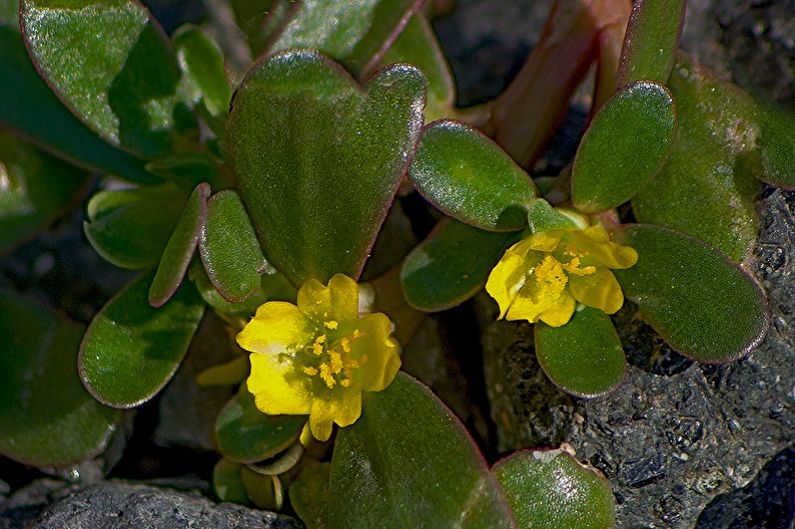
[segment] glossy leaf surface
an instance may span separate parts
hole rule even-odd
[[[87,220],[84,224],[84,231],[90,243],[102,257],[119,267],[137,269],[156,266],[179,218],[185,203],[185,195],[181,190],[170,184],[117,191],[101,191],[92,196],[87,207]]]
[[[502,491],[489,471],[476,446],[458,419],[424,386],[404,373],[399,373],[393,383],[383,392],[365,394],[362,415],[353,425],[340,430],[336,441],[329,474],[327,498],[319,498],[321,513],[298,513],[313,527],[380,527],[386,519],[393,528],[416,528],[419,520],[428,527],[488,528],[492,529],[516,527]],[[306,520],[313,515],[319,516],[321,520]]]
[[[201,296],[206,303],[215,310],[224,314],[237,317],[248,318],[252,316],[260,305],[268,301],[268,297],[261,287],[253,293],[242,303],[233,303],[226,300],[220,295],[208,277],[201,262],[195,259],[189,270],[189,277],[194,283]],[[264,280],[271,276],[264,276],[260,279]]]
[[[791,189],[795,188],[795,117],[790,110],[779,108],[763,103],[759,103],[758,107],[761,129],[757,142],[762,170],[758,178],[771,185]]]
[[[527,224],[527,207],[537,195],[535,186],[530,178],[498,145],[481,133],[460,122],[445,120],[432,123],[424,128],[420,143],[409,171],[410,177],[418,191],[434,205],[456,219],[479,228],[494,231],[511,231],[523,229]]]
[[[238,463],[222,458],[215,465],[213,471],[213,489],[217,497],[223,502],[230,502],[234,503],[245,504],[249,502],[248,494],[242,481],[241,474],[242,466]]]
[[[379,63],[386,50],[411,17],[420,7],[423,2],[416,0],[361,0],[354,2],[347,0],[303,0],[270,52],[296,48],[313,48],[335,59],[355,74],[366,78]]]
[[[227,142],[239,180],[239,190],[269,261],[297,286],[310,276],[326,282],[336,272],[358,278],[365,259],[391,203],[419,133],[425,82],[417,69],[399,65],[382,71],[372,79],[365,92],[334,63],[314,52],[298,50],[277,55],[257,65],[238,89],[227,125]]]
[[[183,75],[183,86],[187,93],[189,102],[194,105],[201,101],[212,116],[221,116],[227,113],[232,92],[225,75],[223,54],[214,41],[198,28],[191,26],[184,26],[172,37],[178,63]]]
[[[165,35],[143,6],[133,0],[22,0],[21,16],[23,33],[33,62],[56,94],[85,123],[107,141],[145,155],[153,155],[169,151],[175,139],[172,133],[180,116],[189,120],[189,114],[178,93],[180,72]]]
[[[633,199],[633,211],[640,222],[662,225],[690,234],[721,250],[738,263],[752,248],[758,229],[758,220],[753,200],[760,187],[753,175],[760,173],[755,144],[760,132],[755,103],[751,97],[735,86],[715,79],[680,55],[668,84],[676,99],[680,120],[675,144],[668,162],[652,182]]]
[[[203,315],[204,305],[192,285],[186,284],[160,309],[153,308],[148,302],[148,292],[153,274],[145,274],[135,280],[107,303],[93,319],[82,341],[78,365],[83,384],[96,399],[110,406],[121,408],[131,408],[148,400],[162,389],[176,372]]]
[[[197,186],[189,198],[185,208],[164,250],[158,267],[149,291],[149,302],[154,307],[159,307],[168,301],[180,285],[188,268],[207,218],[207,202],[210,192],[209,184],[204,183]]]
[[[572,171],[572,196],[575,206],[582,211],[593,213],[613,208],[629,200],[649,182],[665,163],[672,145],[676,128],[676,118],[672,96],[663,85],[649,82],[638,82],[627,87],[608,100],[596,116],[582,139],[576,155]]]
[[[277,454],[296,442],[303,427],[307,420],[307,416],[297,415],[266,415],[256,408],[253,395],[249,393],[244,384],[236,396],[227,403],[219,414],[215,428],[218,447],[223,455],[234,462],[253,463],[267,459]]]
[[[659,83],[666,83],[674,63],[684,19],[686,0],[641,0],[634,3],[625,38],[619,70],[620,85],[624,86],[640,80],[653,81]]]
[[[662,227],[640,224],[624,229],[622,242],[636,249],[639,256],[638,262],[630,269],[613,271],[621,286],[625,296],[639,306],[640,315],[676,350],[697,361],[716,362],[730,361],[740,357],[759,344],[768,327],[768,312],[763,294],[754,281],[738,267],[696,239]]]
[[[0,4],[4,9],[0,16],[0,78],[14,82],[0,82],[0,126],[9,128],[36,142],[40,146],[58,155],[82,166],[111,173],[131,181],[152,182],[160,179],[144,171],[144,161],[103,141],[67,110],[37,73],[27,54],[18,25],[17,2],[5,0]]]
[[[543,370],[553,382],[567,392],[582,397],[593,397],[606,393],[614,388],[622,381],[626,365],[624,353],[620,340],[609,316],[600,310],[585,306],[582,310],[576,311],[569,322],[560,327],[551,327],[542,322],[536,323],[534,327],[536,355]]]
[[[76,368],[77,353],[84,327],[50,310],[31,303],[15,294],[0,291],[0,372],[3,378],[0,387],[0,454],[26,464],[38,466],[60,466],[80,461],[95,456],[103,450],[115,428],[117,412],[103,406],[91,397],[80,384]]]
[[[6,132],[0,132],[0,253],[8,249],[33,234],[76,202],[87,185],[87,176],[84,172],[24,143]]]
[[[212,190],[218,190],[230,187],[233,178],[219,159],[207,153],[193,152],[181,152],[159,157],[146,165],[146,169],[151,173],[172,182],[189,194],[198,185],[204,182],[209,183]]]
[[[545,451],[524,451],[518,452],[497,463],[493,470],[504,490],[521,529],[613,529],[615,522],[615,501],[608,482],[593,471],[584,467],[568,454],[558,450]]]
[[[407,256],[401,271],[401,279],[406,300],[417,309],[430,312],[443,310],[459,304],[473,295],[484,285],[489,274],[509,245],[517,241],[521,235],[517,232],[489,232],[475,228],[452,219],[443,219],[426,239]]]
[[[209,201],[207,221],[201,232],[200,247],[200,255],[208,276],[215,288],[227,301],[242,302],[260,286],[260,276],[267,271],[273,272],[263,255],[254,230],[244,207],[237,194],[230,190],[215,194]]]

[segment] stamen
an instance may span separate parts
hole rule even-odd
[[[338,328],[338,322],[334,320],[331,320],[324,322],[325,327],[329,329],[334,330]]]

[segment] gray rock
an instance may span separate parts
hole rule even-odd
[[[35,521],[46,506],[61,498],[63,494],[74,488],[68,482],[49,479],[41,479],[32,482],[16,491],[4,501],[0,503],[0,529],[22,529],[30,527]]]
[[[139,485],[120,482],[106,482],[102,484],[79,489],[49,507],[31,528],[36,529],[171,529],[180,528],[203,529],[299,529],[303,527],[300,523],[290,518],[273,513],[232,504],[216,504],[199,495],[179,492],[145,485]]]

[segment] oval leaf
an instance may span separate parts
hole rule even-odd
[[[195,26],[185,25],[172,36],[178,62],[184,76],[183,81],[184,89],[187,91],[190,103],[195,104],[201,100],[211,116],[217,117],[227,114],[232,92],[226,77],[224,66],[224,56],[214,41]]]
[[[730,263],[726,258],[697,240],[666,228],[640,224],[624,229],[624,243],[636,249],[639,256],[638,263],[629,269],[613,271],[621,286],[626,297],[637,304],[641,315],[674,349],[695,360],[707,362],[725,362],[741,357],[761,342],[768,326],[768,313],[765,299],[758,285],[738,267]]]
[[[753,150],[760,132],[755,103],[751,97],[735,86],[711,77],[681,56],[670,78],[670,87],[676,99],[680,117],[677,132],[677,138],[668,161],[659,174],[631,201],[637,221],[666,226],[696,237],[721,250],[734,260],[740,263],[752,248],[758,232],[758,218],[753,200],[761,187],[753,175],[760,173]]]
[[[212,189],[222,189],[230,186],[233,178],[228,170],[219,159],[207,153],[195,152],[181,152],[160,157],[148,163],[145,168],[154,174],[172,182],[189,194],[196,186],[204,182],[209,183]]]
[[[595,472],[584,467],[568,454],[559,450],[545,451],[520,451],[495,464],[493,471],[503,488],[521,529],[613,529],[615,522],[615,501],[608,481],[598,476]]]
[[[20,141],[6,132],[0,132],[0,254],[37,231],[66,210],[69,206],[73,207],[85,189],[88,179],[84,172],[59,160]]]
[[[257,409],[253,396],[243,385],[237,395],[222,408],[216,422],[215,429],[218,448],[225,457],[233,461],[244,463],[253,463],[267,459],[286,449],[297,440],[303,427],[307,420],[307,416],[297,415],[266,415]]]
[[[242,466],[238,463],[233,462],[222,458],[215,465],[213,471],[213,489],[217,497],[223,502],[229,502],[243,504],[249,503],[249,498],[241,476]]]
[[[0,372],[2,376],[0,387],[0,454],[23,463],[43,467],[62,466],[93,457],[103,450],[115,428],[118,412],[103,406],[92,398],[79,383],[76,367],[77,352],[84,327],[47,309],[33,304],[14,294],[0,291]]]
[[[170,151],[175,140],[169,130],[179,125],[174,120],[180,116],[179,104],[183,106],[182,116],[186,118],[190,115],[178,93],[180,73],[165,35],[145,8],[134,0],[22,0],[21,5],[21,22],[24,36],[32,61],[56,94],[85,123],[107,141],[145,155],[153,155]]]
[[[409,171],[410,176],[417,190],[434,205],[449,215],[461,221],[486,230],[497,231],[508,231],[519,230],[527,226],[527,207],[538,194],[531,179],[498,145],[481,133],[460,122],[449,120],[444,120],[429,124],[423,130],[420,143]]]
[[[626,365],[624,353],[620,340],[609,316],[600,310],[585,306],[582,310],[576,311],[568,323],[560,327],[551,327],[541,322],[534,325],[536,355],[540,365],[550,380],[567,392],[580,397],[595,397],[610,391],[622,381]]]
[[[673,142],[676,128],[676,118],[672,96],[665,87],[656,83],[641,81],[627,87],[608,100],[594,118],[583,138],[577,152],[572,171],[572,196],[575,206],[580,210],[592,213],[614,208],[630,199],[650,181],[664,164]]]
[[[118,408],[129,408],[142,404],[161,390],[176,372],[203,315],[204,305],[191,284],[184,284],[168,303],[156,310],[148,303],[148,292],[153,274],[145,274],[135,280],[107,303],[93,319],[83,339],[78,362],[80,376],[86,388],[100,402]]]
[[[766,103],[759,103],[758,108],[761,124],[761,130],[758,140],[759,154],[762,170],[758,178],[771,185],[788,189],[795,189],[795,117],[792,112]]]
[[[482,288],[489,274],[507,248],[519,239],[520,232],[488,232],[451,219],[443,219],[422,243],[407,256],[401,270],[401,280],[406,300],[417,309],[430,312],[443,310],[457,305],[469,298]]]
[[[684,21],[686,0],[639,0],[634,3],[626,33],[619,70],[619,86],[625,86],[635,81],[644,80],[666,83],[673,66]]]
[[[517,527],[503,493],[462,424],[426,387],[404,373],[400,373],[385,391],[364,394],[362,416],[352,426],[341,429],[337,437],[329,475],[328,498],[319,500],[324,508],[321,514],[325,527],[381,527],[386,519],[393,528],[416,528],[419,520],[427,527],[487,528],[492,529]]]
[[[84,222],[84,231],[90,243],[101,256],[115,265],[124,268],[138,269],[152,267],[157,265],[180,216],[185,203],[185,197],[182,191],[172,184],[163,185],[116,191],[101,191],[92,196],[87,207],[88,221]]]
[[[210,194],[209,184],[203,183],[197,186],[189,198],[186,206],[165,248],[149,291],[149,302],[154,307],[160,307],[168,301],[180,285],[196,248],[207,217],[207,200]]]
[[[372,79],[365,92],[337,65],[315,52],[300,50],[279,54],[255,66],[236,93],[227,125],[227,142],[239,179],[239,190],[268,259],[297,286],[311,276],[325,283],[335,272],[358,277],[380,226],[385,217],[418,136],[422,121],[421,111],[425,83],[419,71],[409,66],[398,65],[384,70]]]
[[[201,232],[200,255],[208,277],[217,290],[227,301],[239,303],[243,301],[260,286],[260,276],[270,268],[264,257],[255,233],[244,207],[237,194],[233,190],[219,192],[211,198],[208,205],[208,214],[207,221]]]

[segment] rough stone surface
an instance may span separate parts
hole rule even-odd
[[[269,512],[231,504],[216,504],[199,495],[174,491],[145,485],[135,485],[122,482],[108,482],[79,489],[71,493],[48,508],[30,528],[35,529],[170,529],[178,528],[209,529],[298,529],[304,527],[295,520]]]

